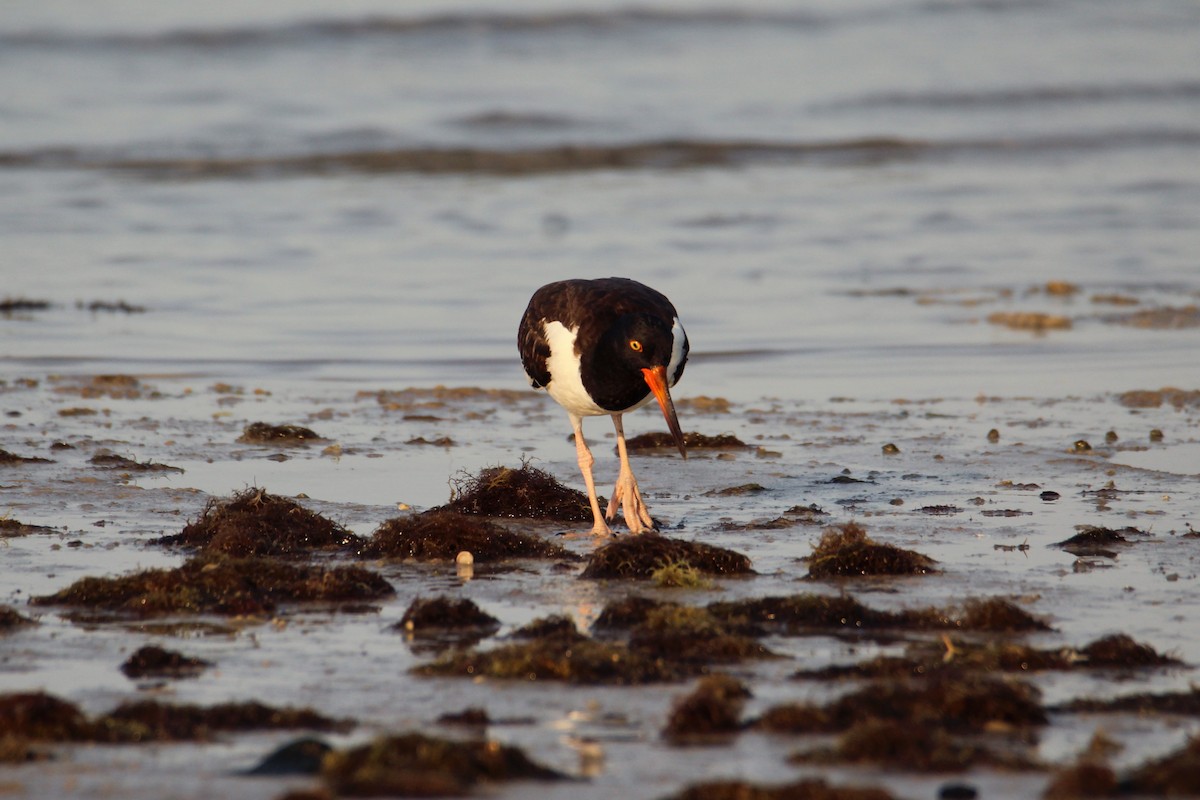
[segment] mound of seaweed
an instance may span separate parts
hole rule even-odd
[[[900,610],[895,612],[870,608],[847,594],[835,595],[801,593],[785,596],[771,596],[733,601],[719,601],[708,605],[708,611],[725,622],[770,626],[791,633],[820,629],[861,630],[883,628],[894,628],[914,630],[964,630],[984,632],[1015,632],[1052,630],[1049,626],[1003,598],[969,598],[962,606],[948,609],[926,608]]]
[[[431,510],[451,511],[463,514],[498,517],[546,519],[574,522],[590,522],[592,518],[588,497],[580,491],[564,486],[548,473],[523,463],[519,469],[497,466],[484,469],[476,476],[463,476],[455,483],[453,498],[448,504]]]
[[[567,776],[530,760],[519,748],[488,740],[453,741],[416,733],[380,737],[364,745],[328,754],[324,759],[322,777],[338,796],[447,797],[467,794],[479,783],[518,780],[566,780]]]
[[[717,739],[739,731],[741,727],[740,718],[745,701],[753,695],[741,681],[725,674],[713,674],[701,679],[691,694],[680,699],[673,705],[662,734],[665,739],[675,745],[708,744]]]
[[[403,633],[415,652],[444,650],[449,647],[469,648],[500,629],[500,621],[484,611],[470,599],[457,599],[444,596],[414,599],[399,622],[390,629]]]
[[[559,681],[575,684],[598,685],[634,685],[678,681],[695,673],[695,669],[651,655],[646,655],[622,644],[605,642],[578,636],[549,635],[539,638],[512,643],[484,651],[451,651],[432,663],[415,667],[412,673],[427,676],[451,676],[477,679],[483,677],[528,681]]]
[[[153,699],[124,702],[97,722],[103,725],[123,727],[133,733],[136,741],[203,741],[211,739],[216,732],[229,731],[302,729],[345,732],[354,727],[352,722],[332,719],[308,708],[279,708],[252,701],[223,703],[207,707],[188,704],[166,704]]]
[[[380,525],[359,552],[365,557],[407,559],[422,561],[455,559],[458,553],[465,551],[471,553],[476,564],[510,558],[549,559],[578,561],[581,557],[560,546],[530,535],[508,530],[490,521],[450,511],[433,509],[424,513],[389,519]]]
[[[121,671],[130,679],[150,677],[167,678],[185,678],[197,676],[207,668],[213,666],[212,662],[189,656],[153,645],[148,645],[140,648],[121,665]]]
[[[246,426],[242,435],[235,441],[245,444],[285,446],[304,446],[310,443],[327,441],[311,429],[301,426],[289,424],[277,425],[261,422],[255,422]]]
[[[515,641],[486,651],[453,652],[432,663],[415,668],[415,674],[527,680],[552,680],[583,684],[630,685],[674,681],[705,673],[714,665],[777,657],[774,653],[753,638],[710,614],[706,609],[665,602],[647,610],[630,628],[627,643],[597,640],[580,633],[572,619],[560,616],[538,619],[511,635]]]
[[[998,734],[968,738],[946,730],[931,721],[903,722],[881,719],[866,719],[856,724],[839,737],[833,746],[791,755],[789,761],[796,764],[830,763],[874,764],[908,771],[931,772],[950,772],[983,766],[1006,770],[1033,770],[1041,766],[1031,752],[1028,742],[1015,737]]]
[[[866,628],[899,627],[905,622],[899,614],[869,608],[848,595],[825,595],[802,593],[785,596],[774,596],[733,601],[719,601],[709,605],[709,611],[719,618],[732,621],[739,620],[781,627],[790,632],[828,628],[858,630]]]
[[[704,608],[675,604],[664,604],[648,612],[630,631],[628,643],[631,650],[682,664],[700,667],[718,663],[735,663],[751,659],[773,658],[777,655],[752,637],[763,633],[758,630],[746,631],[745,627],[722,620]]]
[[[966,671],[1026,673],[1051,670],[1060,671],[1090,669],[1132,669],[1171,666],[1178,666],[1182,663],[1136,641],[1124,634],[1115,634],[1098,640],[1082,648],[1040,649],[1026,644],[1013,642],[987,642],[981,644],[945,641],[941,643],[926,642],[910,644],[903,656],[880,656],[850,665],[832,666],[810,671],[798,672],[795,677],[822,679],[884,677],[925,677],[941,672]]]
[[[6,606],[0,606],[0,635],[25,627],[29,626],[38,625],[36,621],[22,615],[16,610]]]
[[[580,577],[592,579],[634,578],[639,579],[651,578],[658,569],[671,566],[684,566],[706,575],[754,575],[749,557],[735,551],[701,543],[685,541],[654,534],[619,537],[595,551],[588,559],[588,564]]]
[[[851,522],[827,528],[809,559],[809,577],[816,578],[879,575],[907,575],[936,573],[935,560],[917,552],[877,542],[867,536],[866,532],[858,523]]]
[[[1090,525],[1080,525],[1075,527],[1079,532],[1065,540],[1049,545],[1060,548],[1078,557],[1099,556],[1113,558],[1118,552],[1112,548],[1115,546],[1136,544],[1136,540],[1127,537],[1136,536],[1146,537],[1145,532],[1131,526],[1119,529]]]
[[[1009,729],[1045,726],[1047,719],[1036,688],[1021,682],[968,673],[961,675],[934,675],[929,681],[918,683],[878,681],[842,696],[825,706],[794,703],[769,708],[753,725],[757,729],[780,733],[825,733],[846,731],[866,720],[882,720],[905,724],[930,724],[954,733],[982,732],[994,727]]]
[[[1052,712],[1102,713],[1127,712],[1145,716],[1156,714],[1173,714],[1200,717],[1200,687],[1192,686],[1188,691],[1182,692],[1148,693],[1138,693],[1100,700],[1089,698],[1078,698],[1050,708]]]
[[[10,517],[0,519],[0,538],[12,538],[29,535],[35,533],[56,533],[56,529],[50,527],[23,523]]]
[[[221,731],[269,730],[301,728],[345,732],[354,726],[350,722],[332,719],[306,708],[278,708],[255,702],[232,702],[209,707],[163,704],[156,700],[141,700],[123,704],[107,714],[90,718],[74,704],[44,692],[0,693],[0,728],[4,738],[29,743],[82,742],[107,743],[139,743],[151,741],[204,741]]]
[[[252,487],[226,500],[210,499],[199,519],[186,525],[180,533],[157,539],[158,544],[191,548],[207,554],[222,554],[234,557],[261,556],[303,557],[317,550],[344,550],[361,546],[362,540],[338,524],[305,508],[292,500],[269,494],[263,489]]]
[[[430,635],[440,631],[462,629],[481,629],[495,631],[500,627],[499,620],[484,611],[470,599],[456,599],[443,596],[428,599],[417,597],[410,605],[396,627],[411,631],[416,635]]]
[[[695,432],[687,432],[682,436],[687,451],[709,449],[715,450],[748,449],[749,446],[731,434],[708,435]],[[676,450],[676,442],[669,432],[657,431],[643,434],[627,439],[627,448],[630,452],[652,450]]]
[[[227,615],[260,615],[273,612],[279,603],[362,601],[390,596],[395,593],[390,583],[375,573],[356,566],[324,567],[299,565],[262,558],[245,559],[196,557],[173,569],[151,569],[117,577],[84,577],[55,594],[31,597],[29,603],[40,606],[63,605],[80,607],[93,612],[99,611],[144,617],[176,613],[209,613]]]

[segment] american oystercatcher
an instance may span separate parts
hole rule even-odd
[[[543,388],[567,410],[574,432],[579,466],[585,481],[594,518],[593,535],[611,534],[609,524],[621,510],[630,533],[653,530],[653,522],[641,496],[628,457],[621,416],[646,404],[652,397],[658,401],[680,453],[686,458],[683,438],[669,390],[682,375],[689,353],[688,339],[672,303],[658,291],[630,279],[612,278],[592,280],[575,279],[551,283],[534,292],[518,328],[518,345],[523,365],[533,387]],[[594,459],[582,435],[583,416],[611,415],[616,432],[620,471],[606,517],[601,514],[592,472]]]

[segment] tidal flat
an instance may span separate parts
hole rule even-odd
[[[1197,533],[1193,529],[1200,496],[1189,459],[1200,407],[1193,392],[1162,389],[1050,399],[1003,397],[744,402],[680,394],[684,429],[727,445],[692,449],[687,460],[652,447],[634,460],[662,534],[602,541],[582,532],[569,492],[579,481],[559,409],[538,393],[477,387],[363,391],[336,386],[233,386],[168,375],[75,375],[15,380],[6,385],[5,525],[0,595],[14,620],[1,636],[0,704],[35,692],[70,707],[67,733],[34,727],[5,737],[4,783],[13,796],[280,797],[295,789],[333,797],[365,791],[374,772],[364,747],[417,747],[407,736],[427,735],[443,749],[489,741],[525,766],[510,776],[485,764],[447,779],[436,765],[410,764],[380,790],[521,797],[668,797],[708,782],[742,780],[771,787],[817,777],[834,786],[877,787],[896,797],[932,796],[949,783],[1031,797],[1081,764],[1127,780],[1183,748],[1195,726]],[[200,605],[105,600],[68,590],[148,575],[177,579],[190,600],[231,575],[237,601]],[[431,537],[451,540],[479,527],[504,545],[490,556],[478,537],[443,549],[382,547],[432,520]],[[453,501],[491,486],[526,498],[499,514],[459,513]],[[129,676],[126,664],[145,648],[159,648],[202,667]],[[658,567],[693,568],[694,550],[645,545],[663,541],[734,553],[682,583]],[[275,750],[316,736],[322,749],[290,769],[260,768]],[[320,438],[244,440],[256,423],[305,426]],[[541,514],[523,474],[541,478],[559,516]],[[247,589],[286,579],[308,588],[254,599]],[[611,438],[596,432],[598,475],[616,464]],[[223,723],[188,722],[181,735],[154,735],[207,710]],[[155,723],[130,721],[129,705],[156,703]],[[626,569],[591,577],[615,546]],[[263,709],[229,724],[229,704],[252,702]],[[916,568],[890,575],[896,552],[917,554]],[[539,547],[509,550],[512,535]]]

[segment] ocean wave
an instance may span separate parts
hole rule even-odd
[[[0,33],[0,47],[57,48],[113,48],[143,50],[179,48],[213,50],[286,45],[328,40],[337,42],[369,37],[472,37],[513,34],[622,34],[630,31],[682,28],[717,28],[766,26],[802,30],[818,30],[845,24],[884,24],[910,17],[981,13],[991,16],[1029,12],[1053,5],[1047,0],[918,0],[862,6],[855,4],[840,7],[830,4],[819,10],[772,7],[727,7],[675,8],[635,5],[607,9],[538,11],[457,11],[409,16],[390,14],[344,18],[330,17],[210,27],[181,24],[161,30],[146,32],[125,32],[42,29],[16,30]]]
[[[900,92],[873,94],[821,104],[819,109],[889,109],[951,110],[1051,105],[1090,104],[1113,102],[1171,101],[1200,101],[1200,81],[1169,81],[1160,83],[1135,83],[1104,85],[1070,85],[963,91]]]
[[[124,172],[154,179],[270,178],[332,174],[475,174],[514,176],[606,170],[666,170],[696,168],[732,168],[770,163],[791,164],[806,162],[828,165],[868,165],[898,161],[1009,158],[1101,150],[1171,147],[1200,148],[1200,130],[1148,129],[1076,134],[953,140],[929,140],[894,137],[869,137],[821,142],[670,139],[613,144],[569,145],[513,149],[423,147],[244,157],[154,157],[66,148],[0,152],[0,168],[94,169]]]
[[[66,31],[36,30],[0,34],[0,46],[46,47],[108,47],[128,49],[184,48],[211,49],[255,47],[325,40],[337,41],[367,37],[450,36],[461,34],[474,38],[482,35],[572,33],[621,33],[625,31],[667,27],[726,27],[732,25],[765,25],[810,28],[829,24],[830,17],[801,11],[764,11],[731,9],[657,9],[648,7],[590,11],[560,11],[540,13],[500,12],[455,12],[411,17],[374,15],[351,19],[333,18],[214,28],[182,28],[146,33],[86,33]]]

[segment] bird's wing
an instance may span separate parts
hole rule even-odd
[[[520,322],[517,335],[517,343],[523,367],[532,386],[536,388],[544,388],[550,383],[550,374],[547,363],[550,355],[550,346],[545,334],[545,316],[540,312],[539,291],[531,300]]]

